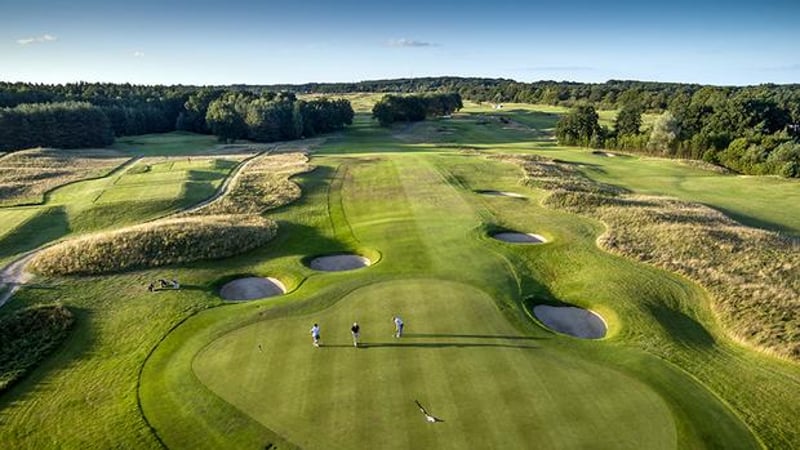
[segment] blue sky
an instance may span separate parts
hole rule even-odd
[[[372,79],[447,75],[513,78],[524,82],[544,79],[601,82],[612,78],[721,84],[800,83],[800,1],[763,0],[759,2],[678,0],[667,2],[625,1],[434,1],[407,0],[383,3],[345,0],[261,1],[189,1],[5,0],[0,5],[0,80],[54,83],[80,81],[98,81],[170,84],[255,84],[352,81]]]

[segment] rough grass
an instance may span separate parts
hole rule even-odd
[[[44,149],[40,148],[15,152],[0,159],[0,206],[8,206],[43,202],[43,195],[57,187],[83,179],[101,177],[128,160],[117,152],[106,150],[70,150]]]
[[[225,195],[204,207],[192,213],[203,215],[234,214],[261,214],[271,209],[291,203],[301,196],[301,191],[298,185],[289,179],[294,175],[310,171],[314,167],[308,164],[308,157],[302,153],[265,154],[257,157],[250,161],[243,167]]]
[[[65,307],[57,304],[31,307],[23,309],[0,319],[0,374],[0,394],[16,381],[23,377],[27,372],[55,349],[67,337],[68,333],[74,322],[73,314]]]
[[[718,211],[702,205],[659,196],[628,195],[613,187],[589,180],[572,165],[534,156],[503,157],[523,166],[528,184],[550,190],[551,194],[543,201],[545,205],[584,214],[607,223],[608,230],[598,241],[603,248],[689,277],[708,289],[714,300],[714,309],[730,334],[738,341],[753,345],[772,353],[796,360],[800,359],[800,303],[800,240],[772,232],[743,226]]]
[[[200,260],[224,258],[251,250],[266,243],[275,236],[277,229],[276,222],[254,215],[232,215],[165,219],[108,233],[93,235],[65,242],[44,250],[32,259],[28,267],[34,272],[45,275],[97,274],[117,272],[129,269],[154,267]]]

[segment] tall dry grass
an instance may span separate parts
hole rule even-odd
[[[711,295],[713,308],[727,331],[737,340],[790,359],[800,360],[800,239],[742,225],[718,211],[700,204],[655,196],[632,195],[621,189],[595,182],[585,176],[573,165],[536,156],[514,156],[499,157],[522,166],[526,176],[526,183],[552,192],[544,201],[544,205],[585,215],[603,221],[608,228],[598,241],[600,246],[614,253],[630,257],[685,276],[704,286]]]
[[[140,268],[146,268],[193,261],[223,258],[239,254],[263,245],[274,237],[277,231],[277,223],[257,215],[228,215],[164,219],[112,232],[96,234],[64,242],[40,251],[28,264],[28,270],[45,275],[88,275],[108,273]]]
[[[15,152],[0,158],[0,206],[7,206],[31,203],[41,203],[45,193],[57,187],[79,180],[103,176],[129,159],[115,152],[107,150],[62,150],[41,148]]]
[[[302,193],[298,185],[290,180],[292,176],[312,170],[313,166],[308,164],[309,158],[303,153],[293,152],[291,153],[265,154],[257,157],[250,161],[240,172],[229,188],[227,193],[215,201],[202,208],[191,213],[193,215],[248,214],[262,214],[267,211],[290,203],[298,199]]]

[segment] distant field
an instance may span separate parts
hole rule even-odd
[[[153,134],[123,137],[116,140],[112,148],[132,155],[157,156],[187,155],[209,153],[218,143],[216,136],[181,132],[174,132],[163,134]]]
[[[60,186],[81,180],[100,177],[105,175],[128,160],[125,156],[117,152],[105,150],[78,150],[32,149],[15,152],[0,160],[0,206],[9,206],[42,203],[46,193]]]
[[[495,109],[492,103],[486,103],[478,104],[474,102],[466,101],[462,112],[471,113],[486,113],[508,115],[532,127],[545,130],[554,129],[559,117],[569,112],[569,107],[538,104],[510,103],[503,103],[501,109]],[[599,124],[613,129],[618,110],[598,110]],[[642,130],[649,128],[658,116],[658,114],[650,113],[643,113],[642,118]]]
[[[759,177],[722,174],[688,165],[682,161],[634,156],[608,157],[598,156],[587,150],[554,147],[543,149],[531,148],[536,152],[546,156],[582,164],[585,172],[588,176],[599,181],[620,186],[638,193],[670,195],[688,201],[696,201],[715,208],[747,225],[787,232],[800,236],[800,181],[773,177]]]
[[[304,99],[315,99],[324,97],[332,99],[341,98],[348,100],[356,113],[370,113],[374,105],[384,94],[368,93],[345,93],[341,94],[302,94],[297,97]]]

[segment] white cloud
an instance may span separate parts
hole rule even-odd
[[[145,55],[145,53],[141,51],[134,51],[133,54],[133,56],[138,58],[146,56]]]
[[[17,43],[21,45],[26,45],[34,43],[41,43],[50,42],[58,40],[58,38],[52,35],[48,34],[44,34],[44,35],[25,38],[17,39]]]
[[[392,47],[431,47],[438,46],[438,44],[427,42],[414,40],[412,39],[401,38],[401,39],[392,40],[388,41],[388,45]]]

